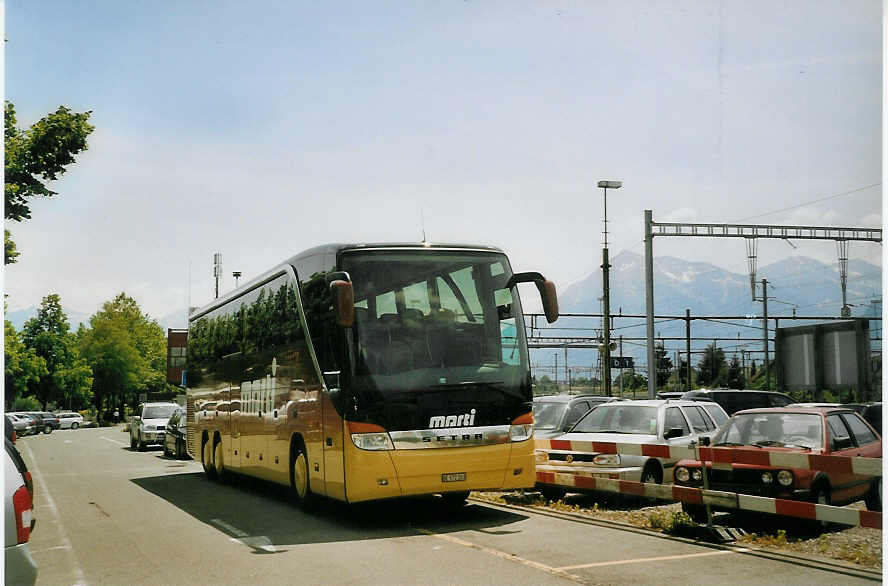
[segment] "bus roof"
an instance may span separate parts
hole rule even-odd
[[[222,295],[218,298],[189,314],[189,322],[205,314],[239,296],[244,292],[267,280],[274,275],[279,273],[279,269],[285,265],[299,265],[303,261],[311,257],[328,255],[337,256],[342,252],[355,250],[394,249],[430,249],[469,250],[502,253],[500,248],[488,245],[456,243],[406,242],[379,242],[375,243],[327,243],[303,251],[278,263],[271,269],[246,282],[237,288]]]

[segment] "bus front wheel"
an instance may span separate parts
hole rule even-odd
[[[295,446],[292,459],[292,482],[296,497],[303,509],[309,510],[313,507],[315,498],[310,488],[309,471],[307,453],[304,447],[300,443]]]

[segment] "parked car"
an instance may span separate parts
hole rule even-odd
[[[787,395],[778,392],[754,390],[718,389],[701,389],[685,392],[681,398],[685,400],[702,401],[713,401],[717,403],[730,415],[740,410],[756,408],[783,407],[796,402]]]
[[[849,404],[840,405],[843,407],[853,409],[865,419],[879,434],[881,437],[882,427],[882,402],[876,402],[875,403]]]
[[[763,452],[778,453],[796,452],[800,453],[881,458],[881,438],[854,410],[830,407],[822,408],[787,407],[749,410],[735,413],[730,420],[712,439],[712,446],[730,449],[749,449],[753,447]],[[882,477],[804,469],[733,463],[730,469],[714,468],[706,462],[710,489],[775,498],[809,501],[822,504],[842,505],[863,499],[870,510],[881,510]],[[702,465],[700,461],[682,460],[675,469],[675,484],[702,487]],[[684,510],[697,520],[705,517],[702,506],[683,503]]]
[[[7,420],[10,421],[17,436],[21,436],[30,435],[35,433],[35,423],[32,418],[14,413],[7,413],[6,416]]]
[[[36,582],[37,568],[29,548],[30,535],[35,525],[33,514],[33,487],[29,473],[23,460],[11,441],[6,440],[4,488],[5,496],[4,500],[5,532],[4,571],[6,584],[15,584],[32,585]]]
[[[13,421],[19,419],[25,423],[25,431],[22,435],[31,435],[40,433],[43,427],[42,418],[38,416],[22,412],[13,412],[8,414],[13,417]]]
[[[75,430],[84,424],[84,417],[78,413],[70,412],[61,412],[56,415],[59,420],[61,429],[70,429]]]
[[[7,439],[14,443],[17,439],[17,434],[14,426],[10,417],[6,415],[5,420],[5,435]]]
[[[716,433],[717,424],[703,405],[692,401],[656,399],[605,403],[588,412],[569,432],[556,438],[562,440],[593,442],[614,442],[623,444],[685,446]],[[670,482],[677,459],[627,454],[608,454],[579,450],[550,450],[536,450],[537,470],[599,476],[652,483]],[[540,483],[539,488],[548,496],[560,496],[566,490],[563,486]],[[709,409],[721,409],[714,402]]]
[[[591,409],[604,403],[621,400],[613,397],[586,395],[559,394],[533,397],[534,437],[541,439],[551,438],[566,432],[584,415]]]
[[[131,449],[145,450],[146,446],[150,444],[163,445],[164,441],[166,423],[175,411],[180,408],[179,404],[158,402],[141,404],[137,411],[138,415],[133,416],[130,425],[130,443]]]
[[[186,446],[186,410],[181,407],[175,411],[166,424],[163,447],[165,455],[174,457],[180,459],[188,457]]]
[[[658,392],[656,395],[656,398],[661,399],[679,399],[683,395],[685,391],[666,391],[662,392]]]
[[[53,413],[38,411],[28,411],[27,414],[38,417],[39,419],[39,424],[37,428],[47,434],[51,433],[54,430],[60,429],[60,421]]]

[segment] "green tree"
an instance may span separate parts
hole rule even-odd
[[[724,351],[716,346],[714,342],[706,347],[703,356],[698,364],[698,371],[697,382],[702,386],[715,386],[717,385],[725,363]]]
[[[667,352],[663,343],[662,342],[655,345],[655,356],[657,367],[656,375],[657,377],[657,388],[663,388],[668,380],[673,369],[673,364]]]
[[[43,299],[35,317],[30,319],[23,326],[23,343],[45,361],[48,373],[41,377],[35,388],[35,394],[45,411],[49,402],[62,399],[65,393],[59,383],[69,380],[61,373],[67,369],[76,368],[78,357],[69,329],[68,320],[62,309],[59,294],[50,294]]]
[[[728,365],[725,381],[725,385],[729,388],[736,389],[742,389],[746,387],[746,382],[741,363],[738,357],[735,354]]]
[[[45,182],[57,180],[75,160],[74,156],[88,148],[87,137],[95,128],[87,122],[91,112],[76,113],[61,105],[56,111],[47,115],[25,130],[18,129],[14,105],[6,100],[5,105],[5,219],[19,222],[31,218],[30,198],[37,196],[50,197],[57,194],[46,186]],[[9,232],[5,230],[5,265],[16,262],[17,253]]]
[[[5,403],[8,409],[13,406],[17,398],[22,398],[34,391],[41,378],[48,374],[45,360],[36,354],[34,350],[25,346],[14,327],[9,321],[5,319],[4,324],[5,368]]]
[[[163,331],[157,322],[141,311],[135,300],[121,293],[111,301],[105,302],[101,310],[91,317],[89,328],[77,331],[77,337],[80,350],[93,372],[92,390],[94,403],[100,412],[107,408],[116,407],[122,410],[123,403],[135,404],[138,393],[161,393],[166,391],[166,342]]]

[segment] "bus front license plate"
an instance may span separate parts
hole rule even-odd
[[[457,473],[442,473],[442,482],[449,482],[466,481],[466,472],[459,472]]]

